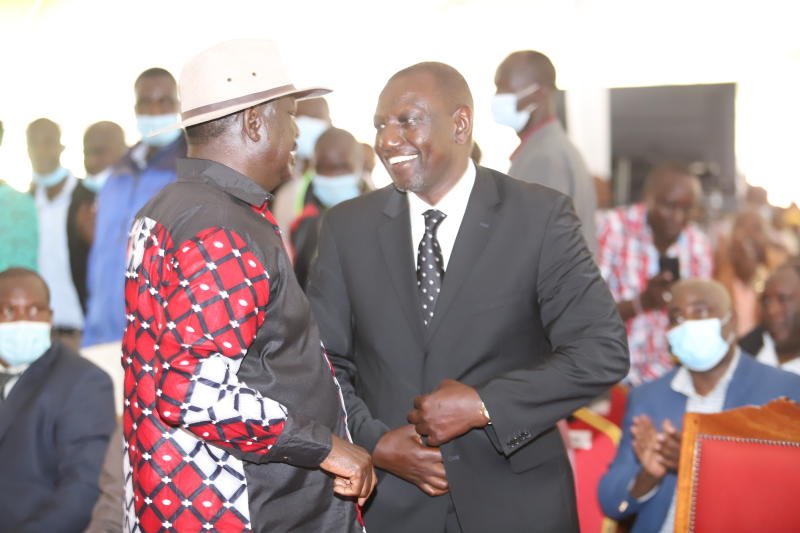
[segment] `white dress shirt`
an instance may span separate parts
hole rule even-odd
[[[475,182],[476,172],[475,165],[470,161],[464,174],[436,205],[432,206],[413,193],[407,194],[409,204],[412,244],[412,252],[415,266],[417,262],[418,246],[425,233],[425,223],[424,212],[430,209],[436,209],[447,215],[437,228],[436,235],[441,250],[445,272],[447,267],[464,214]]]
[[[35,199],[39,224],[39,237],[38,262],[39,272],[47,283],[51,296],[50,305],[53,311],[52,324],[56,327],[81,329],[83,324],[83,315],[78,294],[72,279],[67,236],[67,216],[73,191],[77,185],[77,178],[70,173],[57,196],[51,200],[47,196],[45,187],[36,186]]]
[[[782,370],[794,373],[800,375],[800,357],[795,358],[784,363],[785,364],[780,364],[775,347],[774,342],[769,333],[765,331],[763,334],[763,346],[756,356],[756,360],[766,365],[779,368]]]

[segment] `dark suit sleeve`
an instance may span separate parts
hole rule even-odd
[[[582,236],[579,223],[568,198],[558,195],[545,227],[538,267],[537,291],[540,318],[553,351],[548,354],[533,354],[531,365],[504,374],[476,387],[490,414],[497,439],[491,439],[503,454],[509,455],[563,418],[625,377],[629,364],[625,330],[608,289],[602,279]]]
[[[358,396],[356,389],[357,368],[353,355],[353,343],[352,320],[349,298],[333,230],[330,223],[330,218],[327,214],[323,219],[320,231],[318,255],[312,267],[307,294],[312,306],[314,317],[319,325],[321,338],[325,340],[325,348],[334,367],[342,392],[347,410],[348,424],[355,443],[365,448],[371,453],[378,441],[389,429],[384,423],[373,417],[365,402]]]
[[[81,531],[88,523],[93,506],[98,496],[98,478],[110,436],[114,429],[115,419],[112,382],[106,373],[93,366],[81,379],[75,382],[68,397],[64,399],[54,432],[53,443],[58,460],[58,469],[54,491],[45,504],[37,509],[28,519],[22,521],[15,531],[22,533],[63,531]]]
[[[623,436],[614,459],[608,470],[601,479],[598,488],[598,494],[599,502],[604,514],[612,519],[619,520],[638,512],[646,502],[639,502],[630,495],[629,489],[641,469],[641,465],[638,460],[632,447],[632,435],[630,430],[634,417],[640,415],[642,411],[638,404],[638,392],[635,388],[629,395],[622,426]],[[653,423],[659,424],[660,420]]]

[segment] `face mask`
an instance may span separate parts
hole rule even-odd
[[[523,110],[517,110],[519,99],[526,97],[539,89],[539,85],[535,83],[528,88],[518,93],[503,93],[495,94],[492,100],[491,108],[493,117],[497,123],[511,127],[517,132],[522,131],[529,121],[532,113],[538,106],[533,103]]]
[[[299,130],[299,134],[296,140],[297,146],[297,155],[302,158],[307,159],[312,157],[315,145],[317,140],[330,126],[328,123],[320,119],[306,116],[299,116],[294,119]]]
[[[33,173],[33,179],[37,185],[47,188],[52,187],[60,183],[69,175],[69,171],[63,167],[59,167],[49,174],[41,174]]]
[[[726,317],[724,321],[719,318],[715,318],[696,320],[688,320],[668,331],[667,336],[672,353],[679,359],[684,366],[693,371],[704,372],[716,366],[726,354],[730,347],[730,342],[722,337],[722,325],[730,319]]]
[[[176,140],[181,134],[181,129],[179,128],[161,133],[150,138],[149,135],[160,130],[176,125],[178,122],[178,115],[173,113],[168,114],[156,115],[136,115],[137,127],[142,137],[142,142],[148,146],[161,148],[168,145]]]
[[[355,174],[347,174],[338,176],[327,176],[315,175],[312,181],[313,193],[325,207],[331,207],[337,204],[355,197],[359,195],[359,189],[360,177]]]
[[[51,339],[50,335],[51,327],[49,322],[29,321],[15,321],[11,322],[0,323],[0,357],[12,367],[32,363],[44,354],[51,347]]]
[[[96,174],[87,174],[82,183],[89,190],[97,194],[101,189],[112,173],[112,167],[110,167]]]

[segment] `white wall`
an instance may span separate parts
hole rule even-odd
[[[231,0],[0,0],[0,72],[0,117],[7,131],[0,153],[0,176],[20,188],[25,187],[31,175],[23,138],[26,124],[45,115],[63,126],[64,165],[82,174],[82,130],[97,120],[113,120],[125,127],[130,143],[137,141],[133,113],[133,80],[145,67],[162,66],[177,74],[185,60],[208,45],[230,37],[271,37],[280,43],[297,84],[321,84],[336,89],[329,99],[335,124],[352,131],[360,140],[372,142],[372,116],[378,93],[390,74],[420,60],[446,61],[462,71],[472,88],[476,103],[476,139],[484,151],[484,163],[506,171],[508,155],[518,143],[512,131],[492,123],[489,111],[495,67],[510,51],[535,48],[549,55],[557,67],[560,87],[580,92],[581,112],[569,120],[593,171],[602,174],[606,123],[600,111],[587,107],[605,87],[695,83],[738,82],[740,89],[737,104],[737,154],[741,169],[752,183],[768,186],[773,202],[800,201],[800,172],[795,161],[800,120],[800,33],[796,29],[800,3],[791,1],[674,0],[669,2],[621,0],[355,0],[290,2]]]

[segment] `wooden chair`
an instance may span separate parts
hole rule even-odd
[[[800,405],[782,398],[761,407],[744,407],[716,414],[689,413],[685,414],[677,485],[675,533],[800,532]]]

